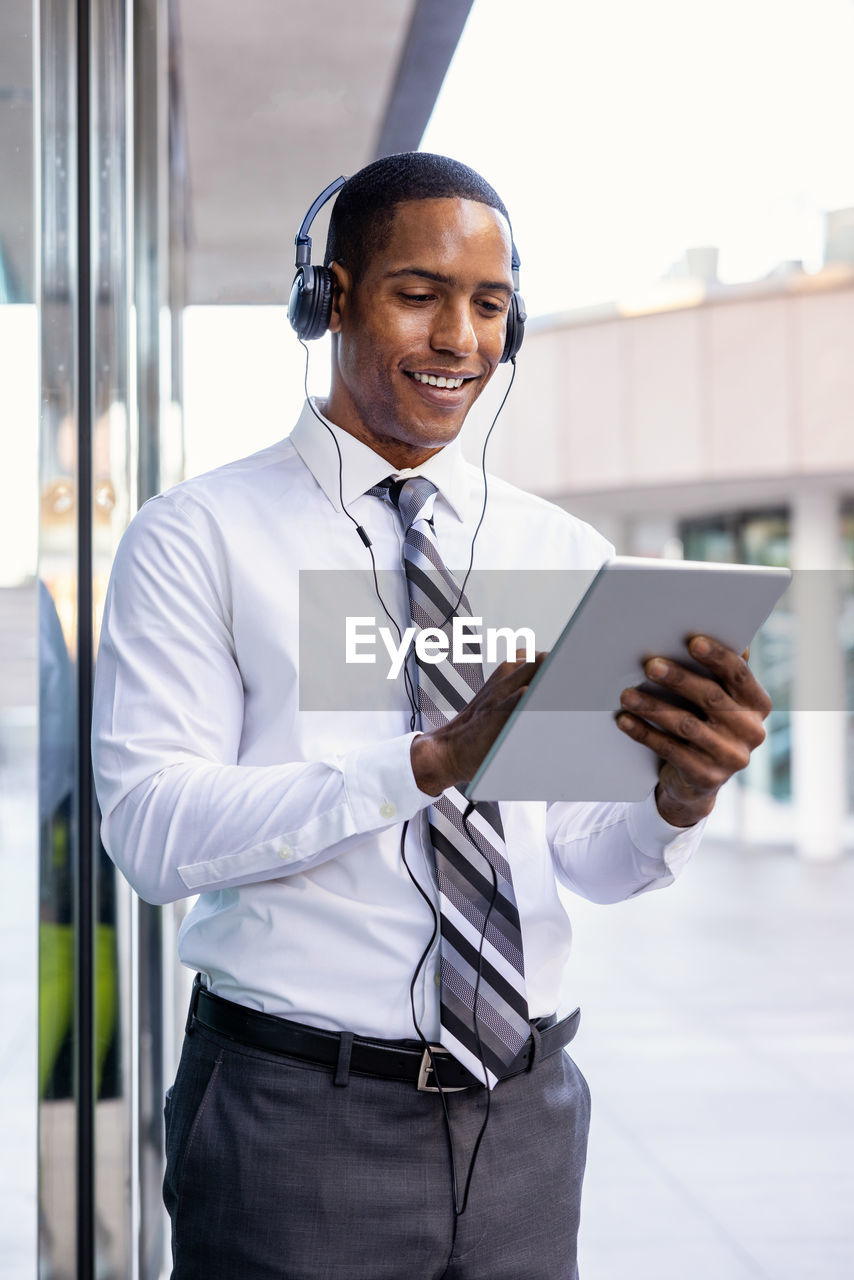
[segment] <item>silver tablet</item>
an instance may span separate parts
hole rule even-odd
[[[697,633],[713,637],[742,653],[789,584],[792,571],[758,566],[618,557],[603,565],[465,791],[471,800],[641,800],[657,782],[658,759],[649,749],[625,736],[614,723],[622,689],[644,683],[643,662],[654,655],[670,658],[699,671],[705,670],[689,658],[685,643]],[[660,686],[653,686],[658,696],[665,696]]]

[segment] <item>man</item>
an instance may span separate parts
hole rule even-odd
[[[604,903],[670,883],[694,847],[718,789],[761,740],[769,702],[740,657],[713,642],[693,642],[708,679],[668,663],[647,673],[697,704],[696,717],[635,690],[625,691],[619,727],[664,760],[656,792],[641,804],[466,806],[460,794],[531,678],[537,663],[505,661],[485,682],[475,675],[459,704],[460,671],[421,666],[398,683],[393,707],[356,714],[299,710],[299,570],[396,570],[397,588],[381,601],[398,623],[441,624],[463,602],[448,568],[467,565],[484,495],[480,472],[462,461],[457,438],[470,408],[501,362],[514,290],[509,219],[496,193],[474,171],[441,157],[413,154],[378,161],[347,181],[333,209],[326,257],[331,276],[332,382],[327,403],[307,406],[290,437],[258,454],[182,485],[144,505],[125,536],[114,567],[99,654],[95,714],[95,757],[105,845],[137,890],[154,903],[200,894],[180,933],[180,958],[202,974],[167,1115],[166,1201],[173,1221],[174,1277],[509,1280],[573,1278],[589,1108],[587,1085],[563,1048],[578,1020],[554,1016],[570,935],[555,880]],[[476,568],[596,568],[612,550],[593,530],[548,504],[491,478]]]

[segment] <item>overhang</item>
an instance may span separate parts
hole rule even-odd
[[[178,112],[173,117],[173,181],[185,184],[183,225],[187,303],[281,303],[287,299],[293,274],[293,238],[305,211],[316,194],[339,173],[349,174],[379,155],[417,148],[473,0],[313,0],[312,5],[284,4],[279,0],[203,0],[173,0],[173,83],[178,93]],[[326,210],[312,228],[318,260],[325,240]],[[181,145],[175,146],[175,120]]]

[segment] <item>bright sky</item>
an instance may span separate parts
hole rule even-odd
[[[845,0],[566,0],[476,0],[421,146],[469,162],[493,183],[509,208],[523,265],[523,293],[532,315],[625,296],[660,277],[688,246],[718,244],[720,275],[726,282],[759,278],[785,258],[802,259],[809,270],[821,265],[824,210],[854,204],[854,166],[851,162],[851,122],[854,117],[854,2]]]
[[[801,259],[811,271],[822,263],[823,210],[854,205],[854,170],[850,134],[854,111],[854,0],[524,0],[476,0],[422,145],[469,162],[494,184],[509,207],[522,260],[522,290],[531,316],[644,293],[691,246],[718,245],[720,275],[725,282],[760,278],[784,259]],[[287,324],[283,308],[190,308],[185,315],[185,415],[188,472],[201,471],[275,440],[290,429],[302,404],[303,354]],[[311,386],[318,395],[326,391],[328,363],[325,343],[311,343]]]

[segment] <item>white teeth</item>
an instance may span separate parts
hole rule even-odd
[[[458,378],[448,378],[441,376],[437,376],[414,372],[412,376],[416,381],[441,388],[452,389],[458,389],[462,384],[464,380],[462,377]]]

